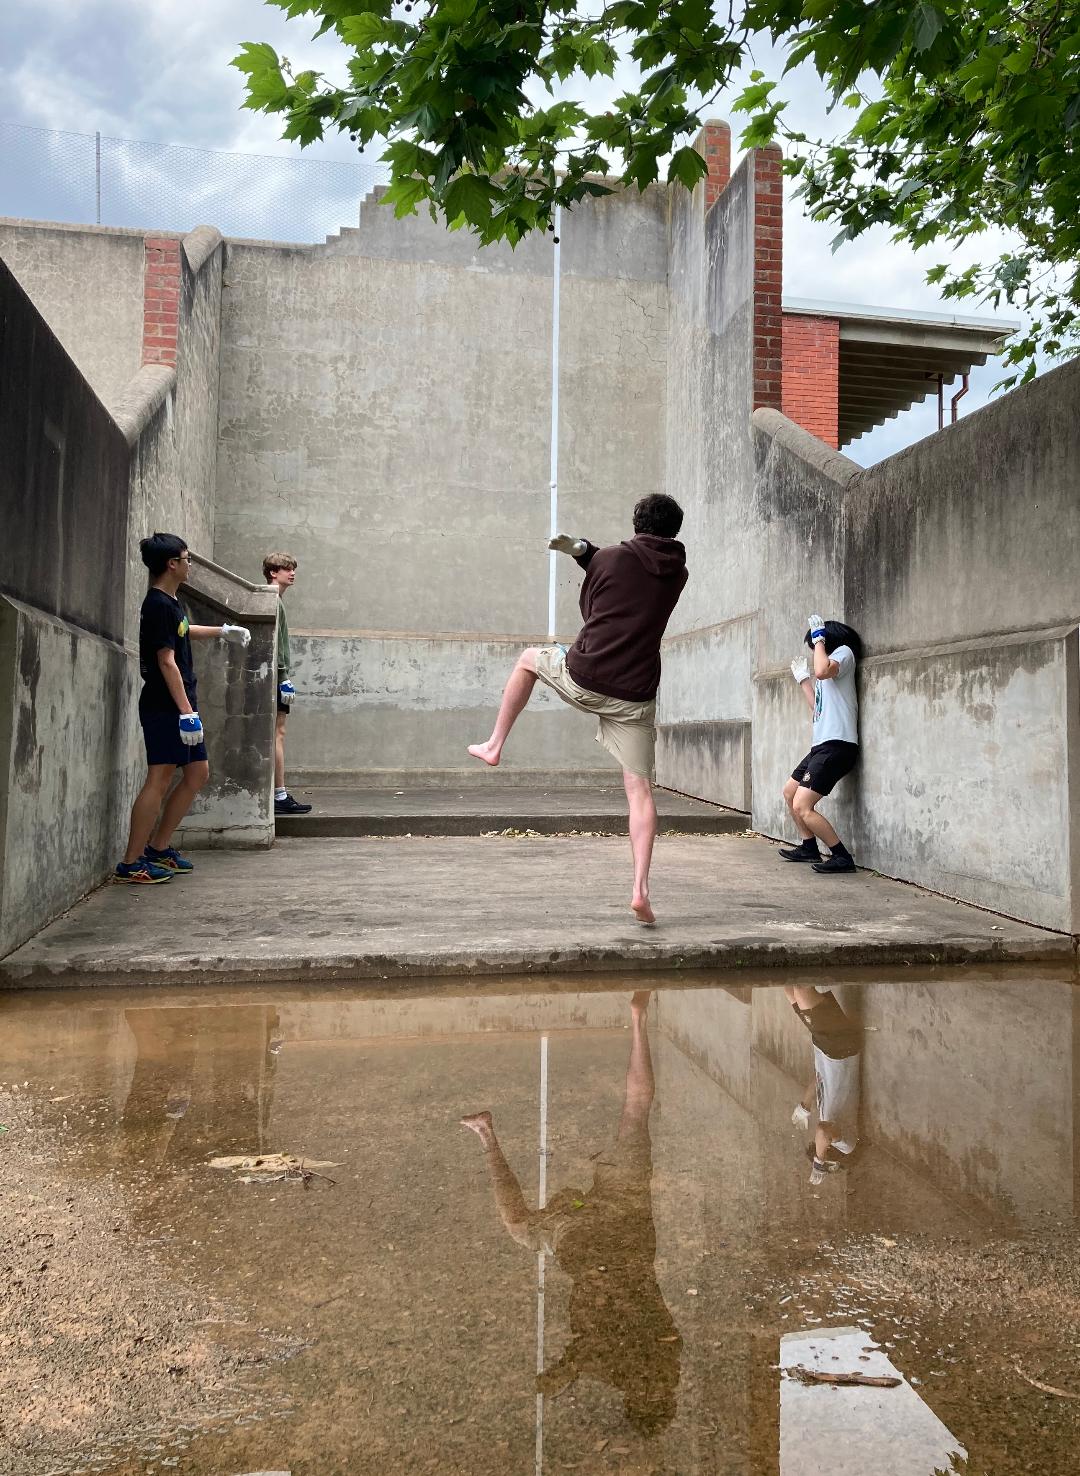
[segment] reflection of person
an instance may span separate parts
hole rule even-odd
[[[578,599],[584,624],[572,646],[530,647],[523,651],[506,685],[493,731],[487,741],[469,746],[468,753],[492,767],[498,766],[507,736],[529,700],[538,678],[570,706],[598,718],[597,739],[622,768],[629,810],[629,831],[634,863],[634,882],[631,910],[643,925],[656,922],[649,898],[649,873],[658,820],[652,792],[656,738],[655,700],[661,674],[660,641],[686,582],[685,549],[676,537],[684,516],[678,504],[665,494],[653,494],[638,501],[633,512],[634,538],[600,549],[587,540],[561,534],[551,540],[548,547],[571,555],[586,572]]]
[[[277,700],[275,726],[274,790],[275,814],[301,814],[310,812],[313,806],[298,801],[290,795],[285,785],[285,742],[286,724],[295,692],[291,677],[291,653],[288,622],[283,597],[295,582],[297,561],[290,553],[269,553],[263,560],[264,579],[276,588],[279,598],[277,626],[276,663]]]
[[[177,594],[190,574],[191,558],[186,542],[177,535],[156,533],[140,542],[141,559],[150,572],[150,587],[141,607],[139,636],[142,688],[138,707],[147,758],[147,776],[132,808],[127,851],[115,870],[116,881],[141,885],[165,882],[193,870],[193,865],[171,845],[172,835],[209,779],[209,766],[197,701],[191,641],[217,638],[246,647],[252,637],[244,626],[192,626]],[[168,792],[179,767],[181,780]]]
[[[818,1120],[811,1149],[813,1164],[810,1183],[817,1184],[842,1161],[835,1154],[849,1155],[857,1144],[860,1095],[860,1060],[862,1033],[858,1022],[846,1014],[831,991],[787,985],[784,991],[801,1022],[810,1033],[813,1046],[815,1073],[802,1100],[792,1112],[792,1123],[804,1128],[809,1125],[811,1105],[816,1105]]]
[[[631,1002],[632,1036],[623,1107],[614,1148],[598,1160],[590,1191],[563,1189],[541,1211],[531,1212],[497,1141],[490,1111],[461,1119],[482,1140],[500,1219],[511,1237],[532,1250],[549,1250],[574,1283],[569,1308],[572,1338],[558,1361],[538,1376],[538,1391],[555,1396],[581,1375],[594,1376],[622,1391],[627,1421],[646,1437],[666,1428],[675,1414],[682,1342],[657,1282],[654,1263],[656,1246],[651,1199],[651,1147],[648,1122],[654,1095],[654,1082],[646,1023],[649,992],[639,991]]]
[[[812,614],[804,641],[813,649],[813,674],[805,659],[792,662],[792,673],[813,712],[812,748],[796,766],[782,793],[801,839],[800,845],[779,852],[784,861],[811,863],[815,871],[826,873],[855,871],[855,862],[828,820],[817,812],[817,805],[855,765],[859,756],[858,717],[855,671],[862,652],[861,639],[850,626]],[[821,839],[831,852],[827,861],[822,861],[818,845]]]

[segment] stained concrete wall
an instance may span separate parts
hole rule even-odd
[[[0,256],[22,285],[99,398],[110,408],[140,366],[143,328],[143,232],[36,222],[0,218]]]
[[[296,648],[298,697],[288,730],[291,773],[408,768],[468,771],[464,745],[486,729],[518,647],[547,636],[553,253],[549,239],[478,252],[466,233],[449,233],[422,217],[395,223],[389,211],[371,206],[359,226],[321,249],[230,244],[224,296],[215,560],[257,580],[263,553],[284,547],[301,561],[288,609]],[[563,221],[561,304],[560,525],[604,543],[630,535],[630,510],[638,497],[661,487],[666,355],[666,192],[590,204]],[[528,771],[570,764],[611,767],[580,717],[547,703],[516,732],[506,765]],[[558,566],[558,635],[567,641],[577,632],[580,571],[565,559]],[[400,672],[421,670],[422,694],[397,687]]]
[[[812,572],[814,552],[806,537],[809,525],[825,531],[825,568],[841,571],[830,605],[861,632],[868,648],[860,676],[861,763],[826,810],[865,865],[1048,927],[1080,932],[1080,720],[1077,633],[1080,611],[1071,551],[1080,533],[1080,435],[1073,410],[1080,382],[1080,366],[1069,364],[873,468],[858,470],[776,414],[755,413],[759,453],[755,496],[772,495],[778,476],[785,486],[787,569]],[[765,657],[754,679],[754,824],[768,834],[791,834],[778,791],[802,748],[786,738],[803,721],[800,696],[783,668]],[[822,512],[823,474],[840,492],[842,537]],[[780,603],[793,582],[780,554],[769,577]],[[826,486],[826,504],[839,505]]]
[[[182,532],[195,547],[212,543],[217,417],[216,391],[221,259],[220,235],[203,230],[184,239],[177,366],[138,366],[125,387],[114,394],[111,415],[10,269],[0,262],[0,476],[0,693],[0,955],[10,950],[103,879],[125,843],[130,805],[146,764],[138,729],[138,610],[148,579],[137,553],[138,539],[155,527]],[[62,280],[76,232],[27,232],[27,258],[45,284]],[[261,751],[262,786],[247,790],[247,836],[260,826],[264,844],[270,833],[269,780],[272,751],[269,717]],[[271,634],[264,643],[261,679],[254,669],[239,686],[240,707],[272,707]],[[75,327],[93,343],[104,303],[123,295],[123,267],[109,291],[104,282]],[[117,239],[85,231],[90,276]],[[119,367],[120,326],[111,341],[105,331],[101,363]],[[232,794],[227,820],[208,829],[242,831]],[[71,295],[50,309],[60,315],[76,300],[77,273]],[[236,758],[241,774],[252,761],[242,746]],[[47,271],[49,250],[56,246],[57,272]],[[238,695],[235,685],[227,695],[235,710]],[[143,246],[137,238],[140,281]]]
[[[659,699],[658,779],[671,787],[747,810],[751,802],[749,738],[752,715],[751,679],[758,657],[763,562],[771,509],[758,509],[753,498],[755,452],[749,419],[753,401],[755,155],[746,156],[716,204],[706,212],[703,185],[691,196],[676,191],[671,202],[667,418],[666,425],[666,490],[683,504],[686,515],[683,531],[691,577],[663,647],[664,676]]]

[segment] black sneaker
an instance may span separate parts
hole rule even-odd
[[[855,872],[857,868],[850,855],[831,854],[827,860],[814,863],[813,869],[817,872],[824,873],[840,873]]]
[[[276,815],[306,814],[312,810],[312,805],[300,803],[292,796],[287,794],[284,799],[275,799],[274,806]]]
[[[816,846],[811,850],[801,846],[792,848],[781,848],[778,855],[787,862],[817,862],[821,860],[821,853]]]

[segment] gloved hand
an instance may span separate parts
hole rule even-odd
[[[249,629],[240,625],[223,624],[220,633],[220,638],[230,644],[237,644],[244,648],[249,646],[251,639],[251,633]]]
[[[813,1186],[817,1186],[824,1182],[828,1166],[824,1161],[820,1160],[815,1156],[813,1160],[811,1174],[809,1178],[809,1183]]]
[[[809,1125],[809,1113],[807,1108],[800,1102],[793,1110],[791,1116],[791,1121],[794,1126],[805,1130]]]
[[[548,548],[552,550],[566,553],[574,557],[579,557],[586,552],[587,544],[585,540],[564,534],[560,534],[549,540]]]
[[[204,742],[204,732],[198,712],[193,712],[189,714],[179,714],[179,731],[181,740],[184,745],[192,747]]]
[[[279,684],[278,692],[281,703],[287,707],[290,706],[295,695],[295,687],[289,679],[286,679]]]
[[[823,616],[819,614],[811,614],[808,618],[808,624],[810,632],[811,642],[816,643],[819,639],[823,640],[825,637],[825,620]]]
[[[794,679],[800,685],[811,678],[808,663],[805,658],[797,658],[791,662],[791,671]]]

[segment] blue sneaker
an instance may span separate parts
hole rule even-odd
[[[158,850],[148,845],[144,851],[144,859],[153,867],[166,870],[175,875],[184,875],[190,873],[194,870],[193,864],[185,858],[173,847]]]
[[[133,863],[118,863],[115,869],[114,881],[138,884],[157,884],[171,881],[173,874],[171,870],[152,863],[145,856]]]

